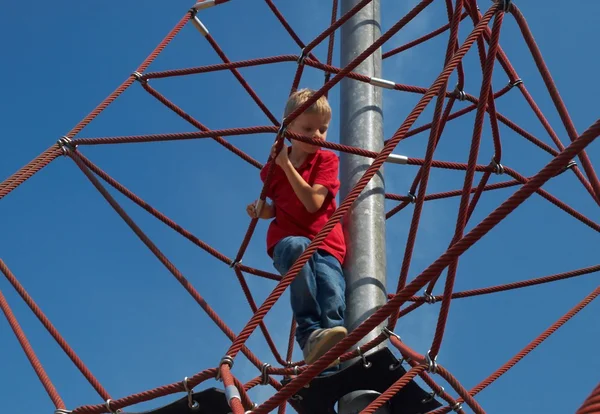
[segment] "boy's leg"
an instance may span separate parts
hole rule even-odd
[[[297,325],[296,334],[296,339],[301,349],[304,349],[309,336],[312,332],[321,327],[321,312],[319,304],[317,300],[317,284],[315,276],[315,255],[313,255],[302,268],[291,284],[290,289],[291,305]],[[286,274],[298,258],[304,251],[311,241],[307,237],[291,236],[280,240],[274,249],[273,256],[274,266],[282,275]]]
[[[345,297],[345,291],[346,285],[341,264],[335,257],[326,252],[319,251],[315,258],[316,266],[317,288],[318,293],[317,300],[321,309],[321,327],[326,328],[331,328],[339,326],[344,326],[344,316],[346,308]]]
[[[337,259],[329,253],[319,250],[315,258],[316,266],[317,288],[318,293],[317,300],[321,309],[321,328],[331,328],[344,327],[344,316],[346,308],[345,299],[345,289],[346,285],[342,267]],[[321,375],[326,375],[334,373],[340,369],[339,362],[336,365],[328,367]],[[340,339],[344,337],[341,332],[338,337]]]

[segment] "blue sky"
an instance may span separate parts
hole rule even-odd
[[[70,160],[61,157],[0,202],[0,256],[114,399],[173,382],[218,364],[230,342],[116,214]],[[0,136],[6,144],[0,158],[0,179],[6,178],[69,131],[132,72],[190,7],[191,1],[173,0],[167,3],[151,0],[143,3],[123,2],[58,2],[44,8],[16,2],[5,5],[0,21],[3,51]],[[225,255],[234,258],[248,226],[245,206],[259,195],[261,185],[257,170],[210,140],[81,148],[83,153],[136,194]],[[599,273],[547,285],[453,302],[439,361],[470,389],[507,361],[596,287]],[[461,257],[455,289],[459,291],[545,276],[598,264],[598,233],[538,196],[533,196]],[[593,303],[477,398],[489,413],[573,413],[597,383],[600,361],[591,350],[600,338],[600,328],[596,320],[600,304]],[[518,4],[532,30],[579,133],[596,121],[598,85],[592,81],[600,61],[594,56],[595,20],[600,4],[575,0],[567,7],[555,0],[540,8],[525,2]],[[252,315],[233,271],[113,191],[125,209],[237,334]],[[211,129],[271,124],[231,74],[221,72],[151,82],[154,87]],[[298,49],[263,1],[233,1],[202,12],[200,17],[231,61],[298,53]],[[191,127],[135,84],[78,136],[88,137],[193,131]],[[5,280],[0,278],[0,287],[68,408],[103,402]],[[5,320],[0,317],[0,389],[6,413],[49,413],[55,410]],[[425,206],[409,278],[415,277],[445,251],[454,231],[459,198],[429,202]],[[569,141],[513,18],[506,16],[500,44],[565,145]],[[384,62],[384,78],[427,88],[441,71],[447,35]],[[222,63],[208,43],[189,24],[151,67],[152,71]],[[275,116],[279,118],[295,71],[295,62],[245,69],[241,72]],[[276,3],[303,41],[308,42],[329,25],[331,7],[317,0]],[[529,177],[550,161],[550,156],[502,125],[503,163]],[[424,306],[399,322],[396,330],[407,344],[422,354],[429,350],[440,306]],[[413,209],[409,208],[387,221],[388,290],[395,290]],[[550,181],[544,188],[597,223],[599,210],[572,172]],[[435,158],[466,163],[475,113],[449,124]],[[516,89],[497,101],[497,110],[554,148],[552,141]],[[446,18],[444,2],[438,0],[383,47],[384,52],[441,26]],[[389,139],[416,103],[418,95],[384,91],[385,135]],[[285,352],[290,321],[289,298],[285,293],[265,320],[281,353]],[[244,257],[245,264],[274,272],[263,245],[267,222],[261,222]],[[391,165],[384,169],[388,192],[406,194],[417,168]],[[261,162],[265,162],[273,135],[230,137],[231,142]],[[463,173],[436,169],[430,176],[428,194],[462,187]],[[485,194],[469,224],[469,230],[514,192],[514,188]],[[465,59],[467,92],[478,96],[481,73],[474,47]],[[382,0],[384,31],[417,3]],[[402,142],[394,153],[423,158],[428,135],[422,134]],[[274,287],[274,282],[249,276],[247,280],[259,304]],[[259,332],[247,344],[265,362],[275,363]],[[233,373],[245,381],[259,374],[240,353]],[[324,76],[318,70],[306,69],[301,86],[319,87]],[[487,123],[479,163],[488,163],[492,153],[491,134]],[[497,65],[493,89],[497,91],[509,80]],[[271,389],[261,388],[251,394],[259,403],[272,394]],[[137,411],[164,404],[179,395],[136,406]],[[339,122],[334,116],[328,139],[338,142]],[[600,159],[598,142],[587,148],[593,164]],[[323,62],[326,58],[326,41],[314,51]],[[432,104],[415,125],[431,121]],[[335,112],[340,89],[336,86],[330,96]],[[462,40],[471,28],[467,22],[461,31]],[[492,176],[491,183],[508,179]]]

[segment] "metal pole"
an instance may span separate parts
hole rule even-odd
[[[386,302],[386,270],[384,190],[383,169],[371,180],[344,219],[344,224],[347,247],[347,257],[344,270],[346,279],[346,326],[349,332],[370,316]],[[341,81],[340,110],[340,143],[379,152],[383,146],[382,88],[347,78]],[[341,27],[341,67],[345,66],[381,36],[379,0],[373,0]],[[373,161],[369,158],[342,153],[340,166],[341,186],[340,197],[345,197]],[[364,390],[351,393],[339,401],[339,414],[357,414],[379,395],[374,391]],[[367,76],[380,78],[382,63],[381,52],[379,48],[353,71]],[[359,0],[341,0],[342,15],[356,5]],[[382,325],[368,334],[357,346],[368,342],[381,332]],[[386,414],[390,412],[388,407],[383,406],[377,413]]]

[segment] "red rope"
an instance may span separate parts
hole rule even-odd
[[[131,75],[111,94],[103,101],[87,116],[74,127],[67,135],[67,136],[72,138],[77,134],[103,111],[135,81],[135,76]],[[143,73],[158,56],[182,29],[188,21],[191,16],[192,15],[188,12],[175,26],[136,70],[139,73]]]
[[[494,5],[486,14],[480,23],[467,38],[463,46],[459,49],[427,93],[423,97],[391,140],[386,144],[381,152],[364,174],[324,227],[313,240],[255,314],[250,320],[227,353],[234,358],[240,347],[248,338],[260,321],[281,295],[301,268],[328,234],[350,207],[372,177],[379,169],[393,149],[397,144],[429,102],[437,93],[480,34],[484,27],[494,14],[498,6]],[[354,339],[354,343],[359,340],[359,335],[364,335],[382,322],[385,316],[381,317],[381,310],[390,310],[392,300],[357,328],[347,337],[300,375],[292,380],[282,391],[263,404],[256,412],[267,412],[275,407],[288,398],[313,376],[321,371],[335,359],[334,353],[343,351]],[[418,11],[426,4],[420,3],[412,12]],[[379,319],[376,324],[374,321],[375,317]]]
[[[430,33],[396,48],[382,54],[382,58],[385,59],[410,49],[445,32],[451,27],[451,23],[449,23],[431,32]],[[468,17],[468,13],[464,12],[461,16],[461,21]]]
[[[141,240],[152,252],[158,259],[172,274],[204,310],[207,314],[223,332],[227,335],[229,339],[234,340],[235,336],[232,330],[224,323],[213,309],[208,304],[185,277],[181,273],[164,255],[131,218],[127,214],[123,209],[114,199],[91,172],[76,152],[71,152],[69,155],[95,187]],[[244,346],[243,352],[255,366],[260,367],[262,362]]]
[[[585,298],[556,322],[535,339],[531,342],[509,361],[492,374],[471,390],[468,394],[472,397],[480,392],[509,370],[528,354],[532,351],[573,317],[596,298],[600,295],[600,287],[598,287],[589,295]],[[446,413],[450,411],[446,406],[431,413],[439,414]],[[458,401],[461,402],[465,400],[463,399]]]
[[[117,190],[165,224],[173,229],[190,241],[224,263],[231,266],[234,262],[232,260],[201,240],[166,216],[151,206],[146,202],[125,187],[97,166],[81,153],[78,153],[80,159],[85,165],[88,168]],[[273,280],[280,280],[281,276],[249,267],[241,264],[238,266],[242,271]]]
[[[357,342],[367,333],[384,321],[386,317],[429,281],[436,277],[457,257],[463,253],[527,199],[536,189],[540,187],[558,171],[565,166],[571,158],[582,150],[600,135],[600,119],[555,158],[525,185],[503,203],[479,224],[457,242],[401,291],[317,361],[301,374],[295,378],[279,393],[260,406],[256,412],[265,413],[295,393],[313,376],[320,372],[334,360],[336,354]],[[288,280],[299,264],[303,265],[308,257],[304,258],[308,254],[303,254],[280,283],[278,288]],[[261,316],[261,308],[238,337],[239,343],[244,333],[254,328]],[[483,22],[487,23],[491,17],[497,6],[493,6],[484,16]],[[272,299],[273,293],[265,302],[263,308],[267,306]],[[465,44],[475,41],[470,34]],[[234,351],[236,342],[229,351]],[[367,175],[375,163],[371,167],[364,175]],[[319,241],[319,235],[314,239]],[[310,251],[310,244],[306,251]],[[473,33],[478,33],[476,28]],[[331,218],[335,219],[336,213]],[[277,293],[277,288],[272,292]],[[343,203],[338,210],[342,209]]]
[[[301,49],[303,49],[306,47],[299,37],[272,1],[273,0],[265,0],[268,6],[274,14],[284,27],[287,32]],[[314,54],[310,53],[307,56],[314,60],[318,60]],[[335,21],[335,18],[331,23],[332,25]]]
[[[0,199],[4,198],[7,195],[46,166],[51,162],[62,154],[61,149],[56,145],[49,148],[1,183],[0,184]]]
[[[142,84],[143,88],[159,101],[172,110],[195,127],[203,131],[208,131],[208,128],[186,113],[180,108],[150,86],[144,82]],[[252,165],[258,168],[262,168],[260,163],[219,136],[212,136],[213,139],[220,144]]]
[[[599,384],[588,397],[581,406],[575,414],[594,414],[600,412],[600,384]]]
[[[514,3],[512,6],[512,13],[522,32],[524,38],[531,52],[542,77],[563,123],[572,142],[577,139],[578,134],[565,105],[558,91],[547,66],[528,26],[524,17]],[[587,175],[595,194],[597,203],[600,204],[600,183],[589,158],[585,152],[581,152],[578,156]]]
[[[0,306],[26,355],[50,398],[57,409],[61,408],[64,409],[65,405],[53,384],[48,376],[30,344],[24,332],[20,326],[15,316],[1,291],[0,292]]]
[[[492,38],[485,65],[479,104],[476,115],[472,142],[463,190],[461,198],[454,240],[460,239],[463,235],[467,220],[467,213],[469,206],[469,198],[474,178],[476,162],[479,154],[479,147],[484,123],[485,109],[491,89],[492,76],[497,53],[500,34],[504,13],[497,13],[493,27]],[[444,295],[433,342],[431,348],[431,354],[433,359],[438,353],[442,342],[450,307],[451,300],[450,299],[453,291],[457,268],[458,259],[451,263],[448,274],[444,291]],[[460,3],[462,8],[462,0]]]
[[[333,61],[333,57],[335,38],[335,31],[332,31],[329,37],[328,51],[327,58],[327,65],[331,66]],[[332,0],[332,10],[330,26],[334,24],[337,18],[338,0]],[[331,73],[327,72],[325,75],[325,83],[329,82]]]
[[[275,125],[279,125],[277,118],[272,114],[263,102],[258,96],[241,74],[236,68],[230,68],[230,70],[243,87],[248,93],[259,107],[271,121]],[[220,47],[215,41],[211,35],[207,33],[206,38],[209,43],[225,63],[231,63],[231,62]]]
[[[25,302],[56,341],[67,355],[77,367],[104,401],[111,399],[110,395],[95,377],[61,335],[20,283],[4,262],[0,258],[0,270]]]
[[[499,56],[499,61],[507,74],[511,80],[512,85],[516,84],[518,79],[520,82],[516,85],[521,91],[532,109],[561,152],[564,148],[564,146],[544,116],[539,107],[535,102],[527,90],[526,86],[519,78],[516,72],[512,66],[506,55],[500,46],[498,54]],[[594,199],[595,197],[594,191],[591,185],[579,170],[578,168],[574,169],[576,175]],[[473,20],[476,23],[481,16],[477,10],[477,6],[476,2],[472,0],[473,5],[470,8],[467,4],[467,8],[470,9]],[[484,38],[489,41],[489,30],[484,33]],[[535,144],[539,146],[539,142]]]
[[[596,265],[594,266],[588,267],[576,270],[539,278],[484,288],[480,288],[461,292],[456,292],[452,294],[451,299],[457,299],[464,298],[495,293],[522,288],[558,281],[581,276],[596,272],[600,272],[600,265]],[[408,300],[419,303],[423,303],[427,302],[427,297],[413,297]],[[441,300],[443,296],[440,295],[436,296],[432,296],[434,302],[437,302]],[[394,297],[393,293],[388,295],[389,298]]]
[[[448,79],[446,78],[438,93],[428,144],[426,151],[425,162],[415,178],[411,187],[410,194],[415,194],[417,184],[419,186],[407,241],[396,291],[400,291],[405,286],[409,271],[419,226],[429,178],[429,174],[433,161],[433,157],[441,136],[443,130],[451,113],[455,99],[451,98],[442,117],[442,111]],[[458,36],[458,29],[460,21],[460,13],[462,10],[462,0],[457,0],[456,13],[452,13],[451,4],[448,8],[448,14],[451,26],[451,29],[445,56],[444,66],[447,67],[452,57],[456,52],[456,48]],[[393,330],[399,316],[399,309],[393,314],[388,323],[388,328]]]
[[[85,175],[142,241],[174,276],[232,342],[227,353],[233,360],[241,350],[259,370],[263,363],[243,345],[258,326],[261,330],[274,357],[284,368],[268,367],[268,382],[277,392],[254,413],[268,412],[279,405],[279,413],[285,413],[285,401],[338,356],[345,362],[359,355],[349,348],[388,317],[388,329],[400,318],[428,302],[442,302],[430,356],[435,358],[442,343],[451,300],[548,283],[600,271],[600,265],[540,278],[461,292],[453,292],[459,256],[535,192],[599,233],[599,225],[540,187],[549,179],[563,172],[571,159],[578,156],[587,177],[576,166],[571,169],[587,190],[600,205],[600,184],[584,148],[600,134],[600,120],[579,136],[523,17],[515,5],[510,6],[572,143],[566,149],[540,109],[524,86],[498,42],[504,12],[500,11],[501,3],[496,3],[482,16],[474,0],[445,1],[449,23],[417,39],[383,54],[387,59],[450,30],[443,70],[429,88],[399,84],[392,85],[394,90],[422,95],[419,102],[379,153],[287,133],[284,128],[321,96],[325,95],[345,77],[370,84],[371,78],[352,71],[429,5],[433,0],[422,1],[343,69],[332,66],[335,31],[371,1],[363,0],[337,20],[337,0],[332,1],[331,25],[306,46],[271,0],[264,1],[304,53],[300,56],[286,55],[231,62],[211,35],[206,38],[224,63],[191,68],[143,73],[188,21],[191,14],[187,13],[132,75],[73,129],[67,136],[74,137],[137,79],[151,95],[200,131],[150,135],[74,139],[73,145],[117,144],[211,138],[258,169],[264,166],[222,137],[276,132],[275,143],[280,148],[285,136],[334,150],[370,157],[373,162],[327,223],[286,275],[282,276],[243,265],[241,261],[258,222],[252,219],[235,258],[231,259],[200,240],[127,189],[74,149],[64,148]],[[388,219],[414,201],[415,206],[397,289],[386,304],[312,366],[291,362],[296,327],[292,319],[285,361],[280,355],[262,320],[290,284],[299,270],[351,207],[373,175],[378,171],[400,141],[429,130],[427,151],[424,159],[408,157],[406,164],[419,167],[410,189],[411,197],[386,193],[386,198],[402,202],[385,215]],[[155,217],[222,262],[233,267],[253,315],[237,337],[174,266],[131,219],[92,173],[97,175]],[[274,126],[264,126],[210,130],[147,84],[147,80],[212,72],[230,70]],[[325,72],[325,82],[312,98],[283,121],[283,128],[239,72],[238,68],[298,61],[291,89],[297,90],[306,65]],[[425,359],[392,336],[391,343],[411,358],[412,369],[364,411],[373,412],[418,375],[450,405],[435,412],[447,412],[464,400],[474,412],[484,412],[473,397],[510,368],[600,294],[599,288],[508,362],[469,393],[442,365],[433,371],[449,382],[461,398],[456,400],[442,390],[426,372],[429,368]],[[447,251],[407,285],[408,273],[424,202],[461,195],[454,238]],[[533,177],[527,178],[505,166],[503,171],[515,180],[500,183],[488,184],[503,156],[498,121],[555,158]],[[471,149],[467,163],[434,160],[434,154],[447,123],[476,110]],[[496,111],[495,101],[514,87],[518,87],[558,149],[553,148]],[[0,269],[103,399],[110,397],[56,330],[1,260]],[[55,144],[0,185],[0,200],[59,156],[64,151]],[[464,230],[484,192],[519,185],[520,189],[465,235]],[[479,98],[463,92],[464,76],[462,59],[476,41],[483,74]],[[431,168],[466,171],[463,189],[426,195]],[[0,302],[27,355],[56,406],[63,405],[0,292]],[[236,386],[241,397],[229,400],[235,414],[253,408],[246,391],[263,382],[260,376],[243,385],[231,372],[227,362],[218,366],[225,386]],[[114,410],[174,393],[185,392],[184,384],[179,382],[113,401],[109,407]],[[242,272],[278,281],[277,285],[262,305],[258,308]],[[495,161],[488,165],[477,164],[485,113],[490,119]],[[426,291],[429,295],[442,271],[449,266],[443,296],[414,297],[415,292],[429,284]],[[492,70],[497,60],[510,79],[509,84],[497,92],[492,91]],[[410,129],[434,97],[436,101],[431,123]],[[460,23],[470,15],[475,27],[459,48],[458,35]],[[579,412],[594,412],[600,403],[600,385],[586,401]],[[217,375],[217,368],[196,373],[187,384],[192,387]],[[328,37],[327,63],[320,63],[311,51]],[[383,332],[360,348],[364,353],[382,343],[387,336]],[[79,407],[74,413],[106,413],[106,405]],[[290,375],[300,374],[284,387],[270,375]],[[455,91],[447,91],[448,79],[456,69],[458,81]],[[452,112],[457,99],[469,101],[469,106]],[[259,196],[262,201],[272,173],[272,167]],[[495,14],[496,20],[492,29],[487,26]],[[484,173],[476,185],[475,172]],[[215,5],[229,0],[216,0]]]

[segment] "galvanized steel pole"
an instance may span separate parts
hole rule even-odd
[[[348,253],[344,268],[347,287],[346,327],[350,331],[370,316],[386,302],[386,268],[384,191],[383,168],[371,180],[344,219],[344,226]],[[383,146],[382,88],[347,78],[341,81],[340,110],[340,143],[379,152]],[[345,66],[371,45],[381,34],[379,0],[373,0],[341,27],[341,68]],[[373,161],[369,158],[342,153],[340,169],[341,187],[340,196],[345,198]],[[373,391],[366,390],[353,393],[339,401],[339,414],[353,414],[359,412],[379,395]],[[380,48],[353,71],[375,78],[381,77],[382,63]],[[357,4],[359,0],[341,0],[341,14],[345,13]],[[367,335],[358,345],[365,344],[381,332],[383,324]],[[389,408],[384,406],[376,413],[389,414]]]

